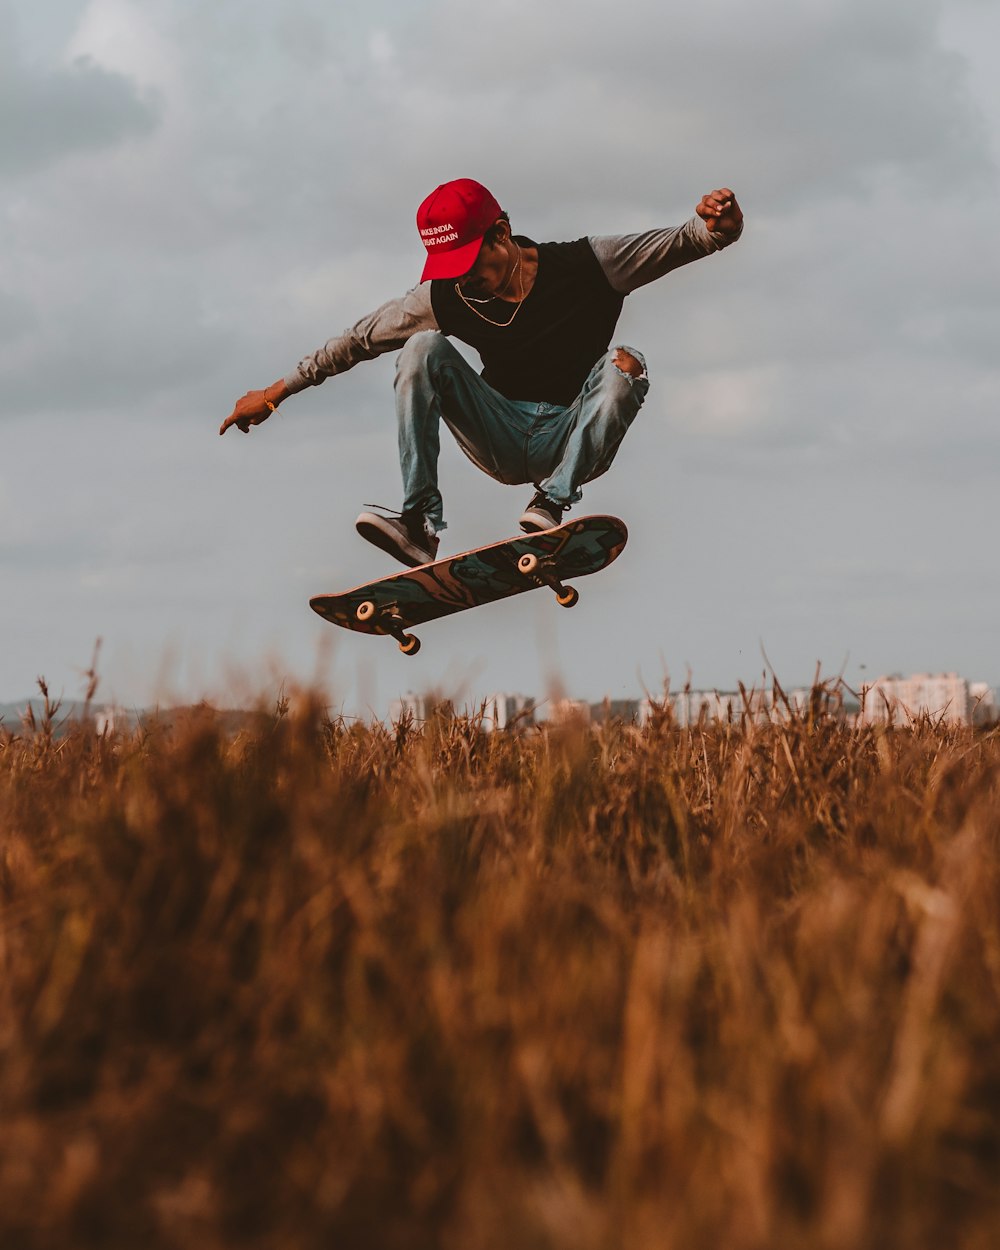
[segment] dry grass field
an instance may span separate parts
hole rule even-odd
[[[361,1250],[894,1250],[988,1250],[1000,1243],[1000,734],[919,723],[905,729],[850,728],[816,712],[780,723],[677,729],[665,715],[646,727],[564,728],[520,737],[483,734],[475,721],[440,718],[423,729],[332,724],[306,695],[233,736],[210,711],[129,737],[0,729],[0,1244],[7,1250],[265,1247]]]

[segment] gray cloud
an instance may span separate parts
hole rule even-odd
[[[14,44],[0,44],[0,175],[9,178],[37,170],[71,154],[99,150],[129,138],[146,136],[156,128],[159,114],[155,98],[139,89],[124,76],[107,70],[83,58],[65,66],[30,66],[19,61]]]
[[[941,44],[938,0],[875,7],[857,0],[824,0],[806,5],[787,0],[739,11],[724,1],[685,8],[683,18],[654,0],[639,0],[614,13],[598,3],[573,7],[572,21],[559,5],[543,6],[525,30],[517,0],[491,7],[488,37],[470,41],[468,10],[457,0],[422,6],[393,38],[396,56],[383,70],[395,91],[382,84],[378,100],[390,115],[403,167],[393,172],[426,182],[438,168],[447,177],[461,160],[473,163],[524,196],[525,208],[551,216],[558,203],[552,192],[553,158],[557,159],[561,196],[585,205],[590,213],[657,205],[682,169],[711,168],[754,191],[758,210],[782,212],[818,197],[867,197],[876,181],[894,173],[904,175],[922,194],[939,192],[941,181],[977,183],[988,150],[986,132],[968,91],[964,61]],[[370,112],[356,120],[363,134],[386,119]],[[378,176],[377,167],[366,169],[360,190]]]

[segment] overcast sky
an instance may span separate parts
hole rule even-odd
[[[101,694],[129,703],[262,692],[319,674],[340,707],[382,713],[399,692],[436,686],[468,699],[497,688],[543,695],[555,677],[581,698],[634,697],[672,681],[727,688],[760,676],[763,647],[783,682],[808,682],[817,661],[855,684],[886,671],[949,670],[1000,683],[997,477],[1000,406],[1000,250],[997,246],[1000,8],[991,0],[705,0],[696,4],[496,1],[477,10],[458,0],[272,0],[0,0],[0,702],[30,694],[37,673],[75,698],[97,636],[103,639]],[[682,223],[705,190],[732,185],[747,214],[742,242],[629,297],[617,337],[646,353],[652,390],[613,467],[576,508],[624,517],[631,541],[611,570],[580,582],[581,604],[567,613],[540,592],[423,627],[420,656],[403,658],[392,642],[334,630],[308,610],[309,595],[350,588],[393,567],[352,530],[363,504],[400,505],[390,357],[294,397],[251,436],[216,433],[240,393],[272,383],[333,334],[416,282],[423,261],[414,208],[437,183],[464,175],[487,183],[521,232],[543,241]],[[511,535],[531,488],[499,486],[476,471],[446,437],[441,471],[448,524],[443,552]]]

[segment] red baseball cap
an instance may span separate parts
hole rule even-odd
[[[421,204],[416,215],[417,226],[428,255],[420,280],[456,278],[467,272],[474,264],[486,232],[502,214],[502,209],[491,193],[479,183],[471,179],[459,179],[438,186]]]

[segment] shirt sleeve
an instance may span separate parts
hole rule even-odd
[[[727,246],[739,237],[710,232],[697,214],[682,226],[656,229],[634,234],[590,237],[589,242],[611,286],[620,293],[626,294],[665,275],[671,271]]]
[[[411,336],[423,330],[434,330],[439,328],[431,303],[430,282],[415,287],[402,297],[388,301],[362,318],[339,336],[331,338],[318,350],[300,361],[295,370],[284,379],[285,386],[291,394],[319,384],[328,377],[345,372],[358,363],[401,348]]]

